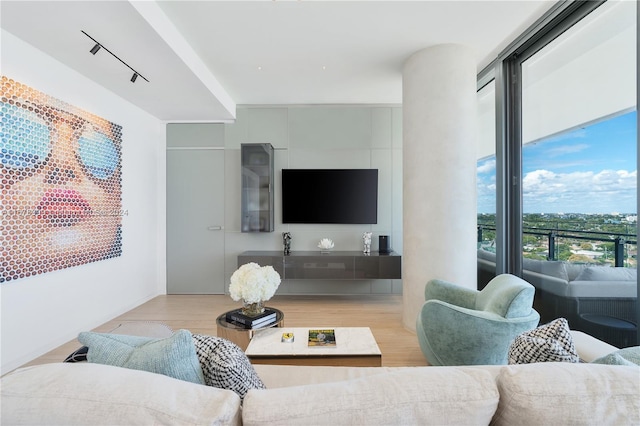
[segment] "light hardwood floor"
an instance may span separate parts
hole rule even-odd
[[[347,326],[358,327],[365,326],[370,327],[382,353],[382,366],[421,366],[428,365],[420,349],[415,333],[406,329],[402,323],[402,295],[358,295],[356,296],[276,296],[266,304],[282,310],[285,314],[284,322],[287,327],[336,327]],[[165,323],[173,329],[187,329],[194,333],[216,335],[217,329],[215,320],[222,313],[237,308],[239,304],[226,295],[164,295],[157,297],[98,327],[93,331],[106,332],[114,329],[121,323],[135,321],[148,321]],[[26,364],[31,365],[61,361],[81,345],[77,341],[73,340]]]

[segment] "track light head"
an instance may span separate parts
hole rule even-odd
[[[91,47],[90,53],[92,53],[94,55],[100,50],[101,46],[99,43],[96,43],[93,47],[92,49]]]
[[[138,74],[136,73],[134,73],[131,78],[131,82],[134,83],[136,80],[138,76]]]

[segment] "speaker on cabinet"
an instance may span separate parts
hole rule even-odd
[[[389,236],[385,235],[380,235],[379,238],[379,253],[384,253],[382,254],[390,253],[392,252],[390,244],[390,240]]]

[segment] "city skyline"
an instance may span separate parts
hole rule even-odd
[[[636,128],[637,112],[633,111],[523,146],[523,213],[582,213],[607,214],[612,213],[637,214],[636,196],[637,157]],[[495,156],[477,161],[478,213],[495,213]]]

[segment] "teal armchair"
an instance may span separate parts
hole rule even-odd
[[[480,291],[469,289],[441,280],[430,280],[425,287],[425,302],[418,315],[416,329],[421,349],[430,365],[494,365],[507,364],[509,347],[517,335],[538,326],[540,315],[532,308],[535,289],[532,285],[514,275],[503,274],[495,277]]]

